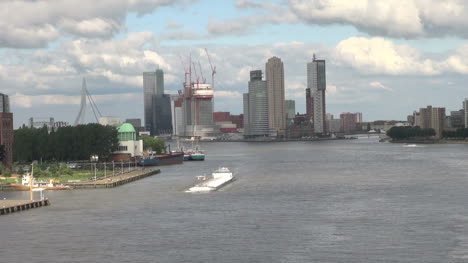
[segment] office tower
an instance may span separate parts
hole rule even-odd
[[[325,97],[326,83],[326,79],[325,60],[317,60],[314,54],[313,61],[307,64],[307,85],[313,97],[313,116],[314,132],[317,134],[325,134],[327,130],[326,127],[326,120],[325,116],[326,112],[326,102]]]
[[[248,84],[248,93],[243,94],[244,102],[244,136],[249,137],[269,136],[269,115],[268,100],[267,81],[262,80],[262,71],[260,70],[250,71],[250,80]]]
[[[172,123],[171,104],[171,100],[170,95],[164,94],[160,95],[158,94],[153,96],[153,116],[152,125],[153,123],[152,135],[172,134]]]
[[[284,69],[283,62],[276,56],[269,59],[268,60],[265,67],[266,80],[267,84],[269,123],[269,127],[275,130],[279,133],[285,129],[286,114],[285,113],[285,99],[284,76]]]
[[[163,95],[164,93],[164,74],[163,70],[159,69],[157,69],[155,73],[156,77],[156,95]]]
[[[144,125],[146,130],[151,132],[153,129],[153,97],[156,93],[156,87],[157,83],[156,78],[156,72],[144,72],[143,75],[143,79],[144,101]]]
[[[295,101],[293,100],[285,100],[285,110],[287,122],[288,125],[294,122],[294,118],[296,113],[295,105]]]
[[[3,151],[1,154],[2,159],[1,161],[6,167],[10,168],[12,167],[13,143],[14,139],[13,130],[13,113],[10,112],[9,99],[8,95],[0,94],[0,143],[3,147]]]
[[[465,118],[465,110],[463,109],[461,110],[455,111],[451,111],[449,121],[450,119],[450,127],[455,128],[461,128],[465,127],[465,122],[464,124]]]
[[[170,98],[164,95],[164,71],[158,68],[155,72],[144,72],[143,75],[144,103],[144,115],[145,129],[150,132],[151,135],[158,135],[162,133],[170,132],[172,125],[168,125],[168,118],[171,118]],[[170,124],[173,121],[169,120]]]
[[[312,120],[313,118],[313,98],[312,93],[310,88],[306,88],[306,115],[308,120]]]
[[[464,116],[464,120],[465,128],[468,128],[468,98],[466,98],[463,102]]]

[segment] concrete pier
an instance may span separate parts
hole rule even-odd
[[[43,200],[0,200],[0,215],[4,215],[12,213],[31,209],[50,205],[50,201],[47,199]]]
[[[71,187],[74,189],[84,189],[107,188],[112,188],[126,184],[140,179],[154,175],[160,173],[159,169],[155,170],[143,170],[135,171],[128,173],[101,179],[95,181],[91,181],[76,183],[69,183],[64,184]]]

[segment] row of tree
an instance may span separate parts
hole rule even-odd
[[[411,127],[410,126],[398,127],[395,126],[388,130],[386,134],[390,137],[395,140],[400,140],[414,138],[425,138],[429,137],[437,135],[436,134],[435,130],[431,128],[427,128],[421,129],[419,126]]]
[[[13,158],[14,162],[30,162],[34,160],[51,161],[89,160],[90,156],[97,155],[101,159],[106,159],[118,147],[118,143],[117,129],[112,126],[105,126],[98,124],[88,124],[75,126],[61,127],[56,130],[48,131],[47,126],[39,129],[31,128],[21,128],[14,131]]]
[[[459,128],[455,131],[444,131],[443,133],[443,137],[448,138],[458,138],[463,139],[468,138],[468,128]]]

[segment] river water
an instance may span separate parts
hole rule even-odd
[[[427,145],[415,147],[405,147],[400,144],[379,143],[376,138],[361,138],[357,140],[312,142],[254,143],[206,143],[207,160],[203,162],[187,162],[182,165],[161,167],[162,173],[114,189],[94,190],[50,191],[45,194],[52,202],[51,206],[0,217],[0,262],[360,262],[468,262],[468,145]],[[207,194],[185,194],[183,190],[192,185],[196,175],[206,174],[220,166],[228,166],[236,172],[238,180],[219,191]],[[0,192],[0,198],[27,198],[27,192]]]

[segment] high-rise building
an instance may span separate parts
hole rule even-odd
[[[326,75],[325,60],[317,60],[314,54],[313,61],[307,64],[307,85],[310,90],[313,97],[313,118],[314,130],[315,134],[325,134],[327,130],[326,127],[326,120],[325,116],[326,112],[326,102],[325,98],[326,82]]]
[[[269,127],[275,130],[280,134],[285,128],[286,117],[285,110],[285,98],[284,75],[284,68],[283,63],[280,58],[275,56],[268,59],[265,68],[265,72],[267,85],[268,103],[269,123]]]
[[[9,99],[8,95],[7,95],[0,93],[0,112],[10,113],[10,106]]]
[[[465,110],[463,109],[456,111],[451,111],[449,120],[450,122],[450,127],[455,128],[461,128],[465,127],[465,122],[464,124],[465,118]]]
[[[170,95],[164,94],[160,95],[158,94],[153,97],[153,122],[152,120],[153,126],[152,135],[172,134],[172,123],[171,104],[171,100]]]
[[[313,101],[313,95],[310,88],[306,88],[306,115],[308,120],[312,120],[313,118],[313,110],[314,106]]]
[[[285,110],[287,123],[288,125],[293,123],[294,122],[295,114],[296,116],[295,101],[293,100],[285,100]]]
[[[357,122],[358,116],[358,114],[356,113],[351,113],[347,112],[349,113],[341,113],[340,115],[341,127],[341,131],[345,133],[348,133],[356,130],[358,121]]]
[[[268,100],[267,81],[262,80],[262,71],[260,70],[250,71],[250,80],[248,84],[248,93],[243,94],[244,102],[244,136],[249,137],[269,136],[269,117]]]
[[[445,108],[435,108],[431,106],[427,106],[426,108],[420,108],[419,117],[419,124],[420,128],[431,128],[435,130],[437,138],[441,138],[444,127],[445,117]]]
[[[170,120],[171,116],[170,98],[164,95],[164,71],[158,68],[155,72],[144,72],[143,75],[144,103],[144,113],[145,129],[150,132],[151,135],[157,135],[164,133],[171,132],[172,128],[172,120]]]
[[[164,93],[164,73],[162,69],[157,69],[155,73],[156,79],[156,91],[155,95],[163,95]]]
[[[13,153],[13,143],[14,139],[13,130],[13,113],[10,112],[10,108],[9,99],[8,95],[2,94],[0,92],[0,143],[3,147],[2,159],[1,161],[6,167],[11,168],[13,159],[12,157]]]
[[[156,72],[144,72],[143,75],[143,80],[144,102],[144,125],[146,130],[151,132],[153,125],[152,120],[153,122],[153,97],[156,93]]]
[[[171,107],[172,119],[173,135],[182,136],[184,131],[183,112],[183,107],[182,109],[183,101],[184,100],[182,95],[171,95]]]
[[[468,98],[466,98],[463,102],[463,106],[465,118],[464,117],[465,128],[468,128]]]

